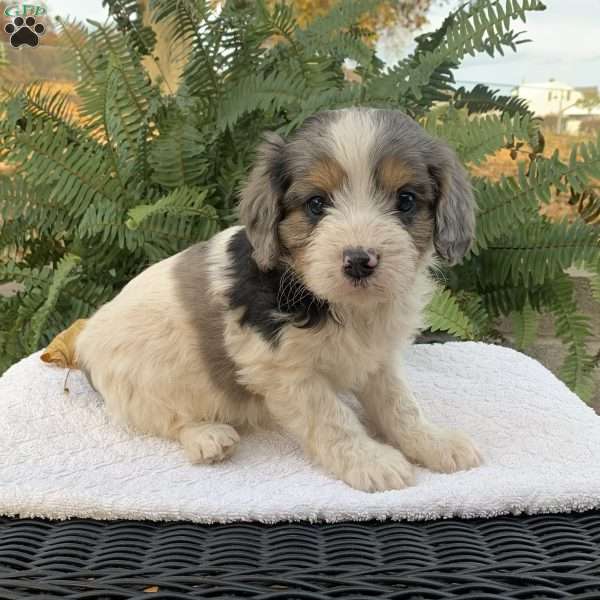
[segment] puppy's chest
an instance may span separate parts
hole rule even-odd
[[[324,374],[340,389],[346,390],[359,388],[365,383],[366,379],[381,367],[389,353],[389,337],[378,324],[344,324],[340,325],[331,323],[319,331],[301,331],[295,337],[295,343],[289,344],[284,351],[290,358],[294,355],[303,356],[306,366],[312,370]]]

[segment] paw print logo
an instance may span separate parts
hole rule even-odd
[[[10,42],[13,47],[17,48],[23,45],[28,45],[35,48],[39,42],[39,36],[43,35],[45,31],[45,26],[40,23],[36,23],[36,19],[32,16],[29,16],[25,19],[19,16],[13,18],[13,22],[5,25],[5,32],[11,35]]]

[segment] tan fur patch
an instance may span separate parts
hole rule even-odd
[[[387,191],[394,193],[405,186],[415,182],[416,176],[412,169],[403,161],[393,156],[385,156],[379,164],[377,171],[378,184]],[[426,206],[422,206],[413,223],[406,228],[408,232],[412,237],[419,254],[423,255],[431,247],[433,236],[434,223],[433,216],[428,210]]]
[[[305,266],[305,257],[306,247],[314,226],[312,225],[307,217],[303,207],[294,209],[287,214],[285,219],[279,224],[279,236],[283,246],[287,249],[293,260],[295,270],[301,275]]]
[[[279,224],[279,232],[280,238],[284,246],[293,254],[295,250],[299,249],[306,245],[308,238],[313,230],[313,226],[310,222],[306,215],[303,207],[294,209],[288,213],[283,221]]]
[[[305,176],[305,181],[316,188],[330,193],[342,187],[347,179],[347,174],[338,162],[332,158],[323,158],[316,163]]]
[[[410,183],[414,180],[415,175],[411,168],[403,161],[393,156],[388,156],[383,158],[377,170],[378,183],[385,189],[391,191],[395,191]]]

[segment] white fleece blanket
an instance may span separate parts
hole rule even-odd
[[[471,471],[448,475],[419,469],[415,486],[405,490],[371,494],[354,490],[308,462],[294,442],[275,432],[245,436],[233,459],[215,466],[193,466],[188,464],[178,444],[128,432],[110,422],[104,412],[102,400],[92,391],[81,373],[71,372],[68,395],[62,391],[66,371],[42,364],[37,353],[13,366],[0,380],[0,514],[22,517],[181,520],[211,523],[255,520],[269,523],[292,520],[430,519],[454,516],[469,517],[582,510],[600,506],[600,419],[544,367],[534,360],[509,349],[477,343],[454,343],[413,347],[407,352],[407,373],[425,413],[437,423],[464,430],[473,437],[485,457],[485,466]]]

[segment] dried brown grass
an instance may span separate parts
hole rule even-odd
[[[484,176],[493,180],[497,180],[503,176],[513,176],[518,174],[518,161],[527,161],[530,148],[524,146],[514,160],[511,156],[510,150],[504,148],[491,156],[482,164],[470,168],[471,173],[476,176]],[[574,144],[594,139],[591,135],[583,136],[575,136],[567,134],[557,134],[548,130],[544,130],[545,146],[543,155],[550,157],[557,149],[561,159],[565,161],[569,159],[571,149]],[[567,194],[556,194],[550,203],[540,205],[540,212],[553,219],[560,220],[566,218],[572,221],[577,215],[577,210],[575,206],[569,205]]]

